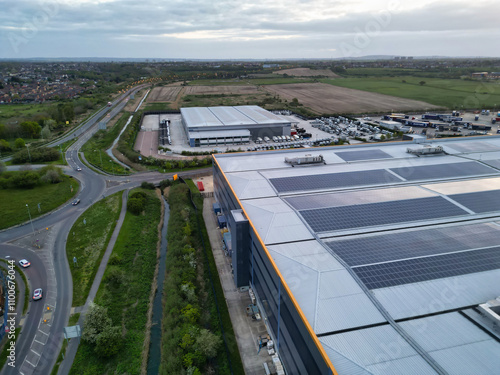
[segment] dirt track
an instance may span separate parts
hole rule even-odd
[[[289,69],[274,71],[273,74],[282,74],[280,75],[286,74],[290,76],[307,77],[321,76],[333,78],[339,77],[338,75],[327,69],[317,70],[313,70],[309,68],[292,68],[294,69]]]
[[[375,93],[340,87],[322,83],[302,83],[298,84],[267,85],[262,87],[266,90],[290,101],[292,98],[297,98],[301,104],[320,114],[349,113],[373,113],[391,111],[425,110],[439,107],[424,102]]]

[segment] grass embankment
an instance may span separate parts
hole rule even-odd
[[[322,79],[319,81],[337,86],[384,94],[399,97],[423,101],[432,104],[449,108],[494,108],[500,106],[500,85],[492,82],[483,82],[455,79],[443,79],[422,77],[402,76],[397,77],[376,77],[356,78],[334,79]],[[426,84],[419,84],[422,80]]]
[[[189,187],[183,184],[175,184],[169,189],[168,198],[170,209],[170,217],[168,227],[168,249],[166,263],[166,276],[164,288],[164,300],[162,334],[162,356],[160,374],[204,373],[230,374],[228,357],[223,343],[219,318],[209,274],[210,269],[213,279],[230,356],[231,364],[234,374],[244,374],[240,356],[218,276],[202,216],[202,199],[199,195],[195,201],[200,210],[198,215],[206,248],[205,254],[198,230],[196,213],[189,199]],[[200,343],[201,332],[211,339]]]
[[[28,205],[32,220],[33,219],[53,210],[66,202],[76,195],[79,189],[79,184],[77,180],[62,174],[60,183],[43,183],[32,188],[25,188],[13,187],[3,189],[0,187],[0,229],[7,228],[30,220],[26,203]],[[11,179],[15,175],[24,172],[15,172],[9,171],[0,175],[0,186],[3,179]],[[40,202],[40,213],[37,207]],[[39,173],[36,171],[30,171],[30,173]],[[71,185],[73,189],[71,192]]]
[[[128,113],[124,113],[113,127],[109,129],[99,131],[85,143],[82,149],[84,153],[86,160],[96,168],[110,174],[117,174],[122,175],[131,173],[130,171],[114,161],[106,152],[106,151],[117,137],[130,116]]]
[[[135,189],[145,193],[147,197],[144,211],[137,217],[128,211],[96,297],[95,303],[106,308],[112,321],[112,325],[121,327],[122,335],[122,346],[117,354],[109,358],[101,358],[97,356],[93,346],[82,339],[69,374],[87,375],[94,374],[137,374],[141,373],[142,356],[144,345],[148,307],[157,256],[158,226],[161,213],[161,203],[153,190]]]
[[[120,213],[122,204],[122,192],[119,192],[95,203],[83,214],[78,219],[73,226],[69,233],[66,246],[66,251],[72,274],[73,286],[73,306],[80,306],[84,304],[86,300],[102,258],[111,237]],[[78,258],[76,267],[73,262],[74,257]],[[82,223],[85,219],[86,224]]]

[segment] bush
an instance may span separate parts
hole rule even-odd
[[[43,182],[48,183],[58,183],[62,181],[62,177],[57,171],[53,170],[49,170],[41,179]]]
[[[146,189],[153,190],[155,189],[155,185],[152,183],[144,181],[143,183],[142,181],[141,188],[148,190]]]
[[[84,328],[82,334],[82,339],[92,344],[96,344],[98,340],[98,336],[108,327],[111,327],[111,320],[107,314],[107,309],[103,307],[93,303],[91,303],[87,312],[85,319]]]
[[[21,149],[25,147],[25,143],[23,139],[21,138],[19,138],[15,140],[14,145],[16,149]]]
[[[127,203],[127,207],[128,211],[135,215],[137,215],[141,214],[145,207],[145,200],[138,198],[129,198],[128,202]]]
[[[30,162],[30,158],[32,163],[41,162],[47,162],[54,161],[58,160],[60,156],[58,151],[55,148],[41,147],[39,148],[35,148],[29,151],[26,149],[19,151],[13,155],[12,163],[17,164],[22,164]]]
[[[29,189],[34,187],[40,183],[40,177],[38,173],[31,171],[22,171],[22,172],[15,174],[11,179],[12,185],[18,188],[20,188]]]
[[[120,327],[113,327],[107,326],[101,333],[97,338],[96,346],[95,351],[98,356],[106,358],[115,355],[119,351],[122,344],[122,338],[121,331]]]

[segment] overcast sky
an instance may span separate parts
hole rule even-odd
[[[416,0],[351,0],[255,0],[251,1],[223,0],[216,1],[204,0],[0,0],[0,58],[57,57],[80,57],[228,59],[333,58],[371,55],[450,56],[500,56],[500,0],[444,0],[440,1]]]

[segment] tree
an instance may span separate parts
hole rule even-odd
[[[0,151],[11,151],[12,149],[9,143],[9,142],[4,139],[0,139]]]
[[[6,167],[4,163],[0,161],[0,175],[4,172],[6,171]]]
[[[43,181],[49,183],[54,183],[52,184],[58,183],[62,181],[62,178],[58,171],[54,170],[48,170],[45,175],[41,178],[42,180]]]
[[[85,317],[84,328],[82,334],[82,339],[92,344],[96,344],[99,336],[106,328],[111,327],[111,319],[107,315],[107,309],[94,303],[91,303]]]
[[[426,84],[426,82],[425,81],[421,81],[418,83],[422,86]]]
[[[196,340],[196,344],[195,344],[197,351],[203,353],[206,357],[210,358],[214,358],[217,354],[218,349],[222,343],[221,337],[213,333],[206,329],[201,329]]]
[[[129,198],[127,204],[127,208],[131,213],[135,215],[139,215],[144,209],[144,200],[143,200],[139,198]]]
[[[7,138],[7,130],[5,125],[4,124],[0,124],[0,139],[3,138]]]
[[[26,121],[22,123],[21,122],[20,126],[23,136],[29,138],[39,138],[41,131],[41,127],[37,122],[33,121]]]
[[[50,127],[47,125],[42,129],[41,134],[42,138],[46,139],[46,140],[50,138],[51,134]]]
[[[19,138],[15,140],[14,145],[16,149],[21,149],[25,147],[25,141],[21,138]]]
[[[101,357],[109,357],[115,355],[119,350],[123,341],[120,327],[114,326],[116,327],[106,326],[102,332],[98,335],[95,350],[96,354]]]

